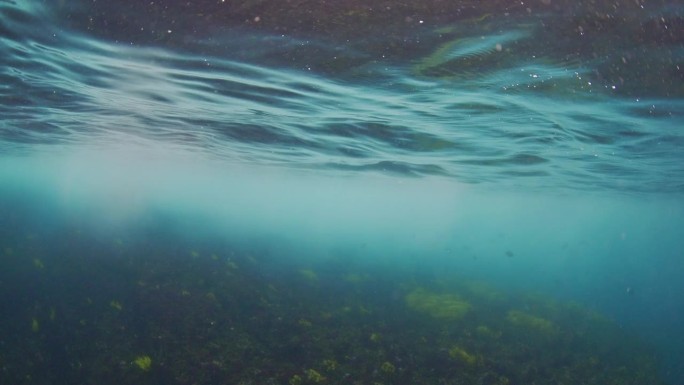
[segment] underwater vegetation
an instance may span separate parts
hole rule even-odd
[[[553,334],[556,330],[552,322],[543,318],[517,310],[512,310],[508,312],[506,319],[513,324],[522,328],[525,328],[531,331],[544,335]]]
[[[492,286],[455,277],[416,281],[408,268],[355,264],[340,260],[333,269],[324,262],[272,259],[264,252],[239,250],[217,241],[197,243],[165,235],[162,241],[94,239],[79,231],[68,231],[64,234],[2,237],[0,287],[5,297],[0,299],[2,342],[0,353],[0,384],[157,384],[180,385],[209,384],[271,384],[294,385],[330,384],[375,385],[408,384],[481,384],[491,385],[534,384],[661,385],[657,363],[648,347],[607,319],[576,304],[563,303],[523,293],[503,293]]]
[[[152,363],[152,361],[150,357],[146,355],[142,356],[139,356],[134,359],[133,362],[138,368],[144,371],[146,371],[150,370]]]
[[[409,307],[416,310],[427,314],[433,317],[446,320],[456,320],[461,318],[470,310],[471,305],[456,294],[441,294],[433,293],[421,288],[417,288],[406,295],[406,302]]]

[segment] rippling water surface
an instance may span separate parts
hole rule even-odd
[[[105,144],[126,136],[162,142],[233,162],[326,170],[330,172],[378,172],[405,175],[442,175],[462,182],[560,189],[681,192],[683,186],[682,71],[681,7],[675,4],[620,5],[613,13],[600,14],[592,9],[560,12],[541,3],[528,12],[497,6],[455,14],[415,10],[396,27],[393,17],[371,29],[363,23],[297,30],[295,20],[276,19],[262,28],[253,18],[249,23],[218,19],[222,14],[215,8],[215,18],[185,20],[202,12],[171,2],[152,10],[132,2],[100,7],[74,2],[69,8],[32,2],[2,4],[3,41],[2,144],[6,151]],[[276,12],[265,6],[253,14]],[[353,30],[362,26],[368,30],[361,36]]]
[[[0,0],[0,294],[0,380],[19,384],[128,383],[272,383],[298,385],[329,383],[456,383],[590,383],[641,384],[659,372],[672,385],[684,382],[684,309],[682,303],[684,188],[684,5],[679,1],[650,0],[414,1],[191,1],[161,0],[75,1]],[[416,314],[445,316],[435,305],[468,310],[471,316],[440,330],[435,320],[420,323]],[[581,304],[567,307],[517,293],[529,290]],[[614,356],[624,336],[637,336],[656,352],[646,354],[638,342]],[[548,334],[536,341],[515,328],[523,324]],[[591,322],[601,319],[582,307],[607,315],[609,334]],[[606,337],[593,350],[587,336]],[[497,293],[470,279],[486,281],[502,291]],[[566,354],[549,360],[536,350]],[[455,287],[460,295],[438,293]]]

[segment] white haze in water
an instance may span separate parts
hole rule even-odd
[[[684,337],[667,334],[661,330],[681,330],[684,311],[681,307],[684,270],[682,230],[684,226],[684,203],[675,196],[627,196],[579,192],[547,193],[492,191],[485,186],[463,185],[440,178],[409,179],[376,175],[323,175],[311,171],[243,166],[207,159],[197,153],[153,143],[122,143],[117,146],[105,146],[84,150],[0,159],[0,190],[18,191],[44,209],[38,215],[42,221],[71,221],[107,240],[139,228],[156,215],[170,217],[189,234],[219,236],[242,247],[266,247],[278,258],[301,258],[325,263],[326,258],[352,258],[430,270],[435,276],[485,280],[505,290],[533,290],[554,297],[572,299],[603,312],[663,348],[674,361],[683,356]]]
[[[489,191],[486,186],[464,185],[440,178],[409,179],[376,175],[322,175],[313,171],[243,166],[204,158],[200,154],[154,144],[124,144],[65,153],[55,153],[0,159],[0,178],[5,186],[13,186],[51,211],[44,217],[78,221],[85,229],[107,236],[134,228],[156,214],[174,218],[188,233],[217,235],[243,245],[265,243],[280,258],[340,259],[340,250],[356,258],[416,266],[432,266],[436,275],[450,275],[492,282],[503,288],[533,290],[554,296],[574,299],[600,310],[666,344],[684,344],[657,334],[659,328],[672,329],[679,318],[684,264],[682,233],[684,213],[682,202],[677,197],[611,196],[576,192],[548,193]]]
[[[0,160],[0,175],[6,186],[17,185],[41,194],[41,199],[54,202],[62,214],[91,220],[90,226],[121,227],[138,222],[153,212],[174,215],[181,221],[185,218],[199,231],[223,232],[227,236],[270,237],[324,251],[340,244],[360,244],[389,258],[388,252],[397,251],[397,257],[420,253],[426,257],[450,257],[463,261],[463,267],[487,265],[487,274],[507,272],[521,266],[544,274],[561,272],[569,266],[600,264],[597,259],[616,258],[625,263],[630,261],[629,248],[658,240],[665,242],[678,240],[680,231],[672,225],[681,223],[683,207],[675,197],[650,200],[638,197],[610,196],[568,191],[556,194],[489,191],[486,186],[464,185],[436,177],[415,179],[366,174],[362,176],[345,174],[323,176],[312,171],[237,165],[205,158],[199,154],[155,143],[123,143],[119,145]]]

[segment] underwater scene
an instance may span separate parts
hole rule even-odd
[[[684,385],[684,3],[677,0],[339,0],[69,0],[0,0],[0,385],[143,384],[168,385],[406,385]]]

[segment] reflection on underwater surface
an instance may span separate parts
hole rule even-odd
[[[681,10],[674,5],[652,3],[635,13],[633,1],[611,14],[594,10],[590,3],[560,12],[555,4],[548,11],[497,11],[497,2],[483,3],[481,10],[468,3],[449,20],[436,19],[404,30],[409,36],[397,35],[377,25],[378,33],[351,39],[332,33],[310,35],[319,30],[286,33],[263,27],[248,28],[238,22],[196,23],[182,15],[224,15],[216,12],[189,12],[186,8],[203,4],[170,2],[66,3],[56,9],[3,5],[2,19],[13,32],[0,45],[6,66],[2,70],[3,146],[7,152],[39,151],[45,147],[109,145],[131,137],[163,142],[234,163],[269,165],[311,169],[333,174],[386,173],[402,176],[443,175],[463,182],[541,189],[607,190],[653,192],[681,192],[684,178],[682,171],[682,100],[681,39],[676,32]],[[162,39],[146,37],[150,28],[140,25],[147,14],[163,19],[153,28],[173,31]],[[272,9],[270,3],[250,2],[244,6]],[[280,18],[277,22],[297,24],[298,19]]]
[[[30,384],[115,383],[271,383],[297,385],[332,383],[557,384],[640,384],[681,383],[684,377],[682,199],[684,176],[682,4],[668,1],[366,1],[85,1],[53,2],[0,0],[0,290],[0,383]]]

